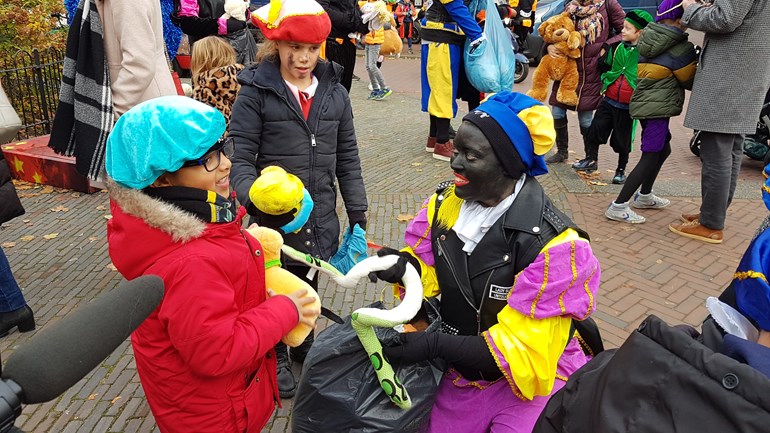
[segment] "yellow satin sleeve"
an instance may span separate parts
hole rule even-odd
[[[570,337],[571,318],[558,316],[544,319],[535,319],[520,313],[506,305],[497,315],[498,323],[490,328],[487,332],[503,355],[510,369],[510,378],[505,368],[501,368],[513,390],[520,398],[530,400],[536,396],[549,395],[553,387],[558,362]],[[569,228],[551,240],[541,252],[560,244],[581,239],[577,231]],[[492,354],[500,365],[497,353],[490,347]]]
[[[534,319],[524,315],[509,307],[505,307],[498,315],[498,324],[492,326],[487,332],[503,355],[510,368],[510,378],[506,372],[506,378],[515,394],[524,399],[531,400],[536,396],[549,395],[553,388],[558,362],[570,336],[571,318],[558,316],[545,319]],[[499,365],[500,361],[494,351],[492,353]]]

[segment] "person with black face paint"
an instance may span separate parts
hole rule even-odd
[[[397,265],[376,274],[379,279],[394,283],[398,293],[407,262],[412,264],[421,275],[425,297],[440,296],[443,332],[430,333],[418,332],[402,334],[401,344],[383,349],[386,356],[394,365],[442,357],[448,365],[431,412],[427,432],[461,431],[466,433],[501,432],[530,432],[548,397],[562,387],[569,375],[588,361],[574,333],[573,320],[585,321],[595,309],[600,270],[586,234],[552,204],[535,177],[548,172],[543,157],[555,141],[554,121],[546,106],[520,93],[502,92],[492,96],[465,117],[456,137],[450,165],[454,173],[454,181],[442,184],[409,225],[405,234],[406,247],[399,251],[384,247],[377,255],[400,255]]]

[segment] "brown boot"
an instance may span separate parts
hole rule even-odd
[[[700,216],[700,213],[696,213],[692,214],[682,213],[680,216],[680,220],[685,223],[694,221],[698,221]]]
[[[436,143],[433,154],[433,158],[440,160],[449,162],[453,153],[454,149],[452,140],[449,140],[445,143]]]
[[[698,220],[685,223],[673,223],[668,226],[671,231],[679,235],[704,242],[715,244],[721,244],[723,240],[723,230],[711,229],[700,224]]]
[[[556,133],[556,140],[557,152],[546,159],[546,163],[550,164],[555,163],[560,163],[568,160],[568,141],[569,139],[567,127],[567,118],[562,119],[554,119],[554,125]]]
[[[436,143],[436,137],[431,137],[429,136],[427,140],[426,146],[425,149],[426,152],[433,153]]]

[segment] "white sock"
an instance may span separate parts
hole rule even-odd
[[[628,210],[629,208],[629,202],[621,203],[612,202],[611,207],[612,210],[617,211],[621,211]]]

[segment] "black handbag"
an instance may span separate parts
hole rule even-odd
[[[25,210],[17,194],[11,179],[10,170],[1,151],[0,153],[0,224],[7,222],[16,217],[24,214]]]

